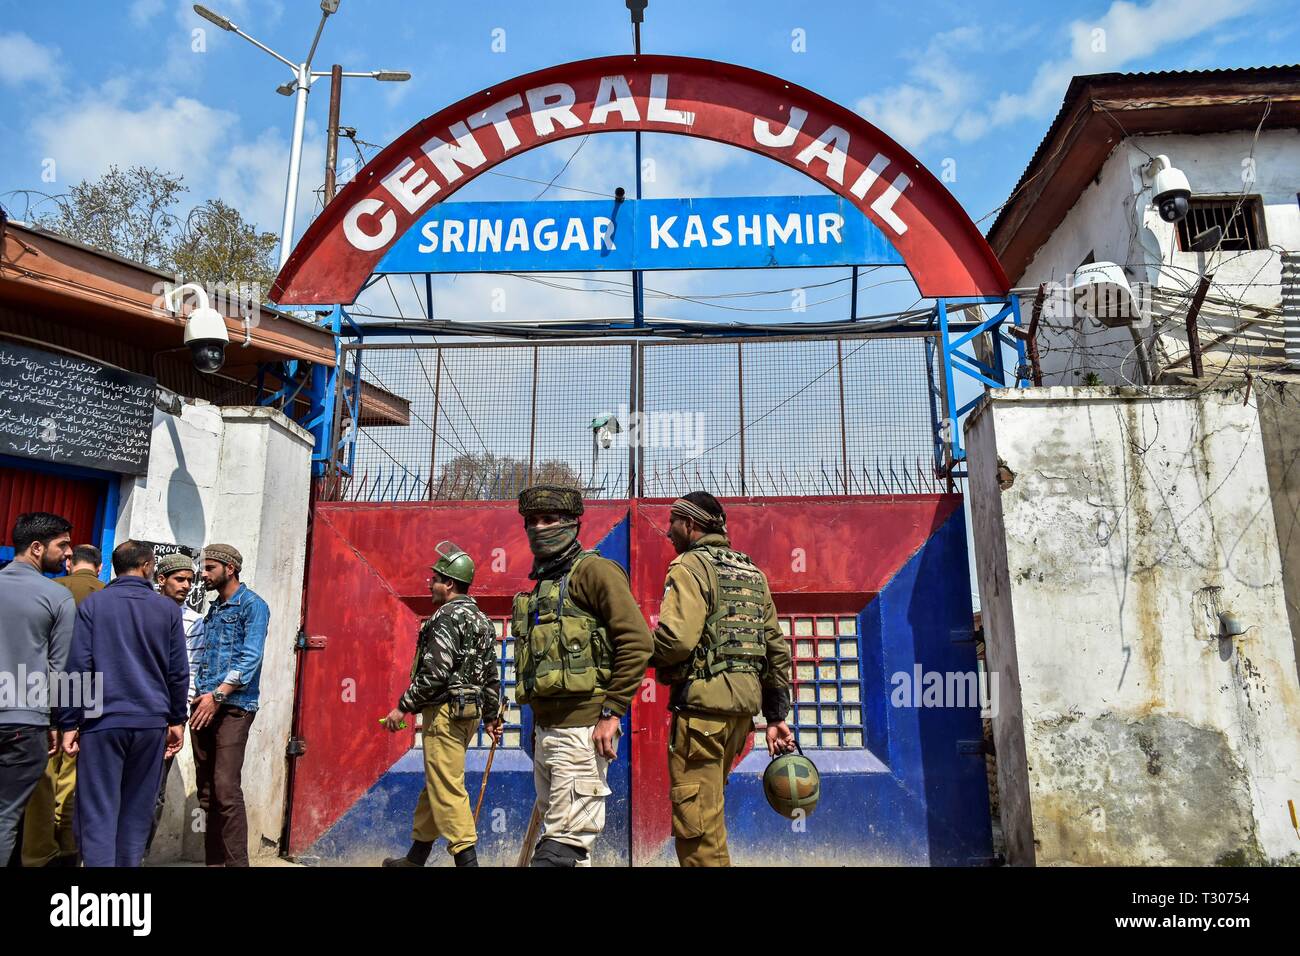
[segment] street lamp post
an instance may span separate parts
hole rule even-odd
[[[303,137],[308,93],[312,84],[318,79],[330,76],[331,72],[313,72],[310,67],[326,21],[338,9],[340,0],[321,0],[322,14],[306,58],[301,63],[294,63],[237,27],[231,20],[199,4],[192,5],[196,14],[226,31],[240,36],[285,65],[293,72],[293,79],[276,88],[278,93],[295,96],[295,114],[283,218],[280,236],[279,267],[283,267],[292,248]],[[403,71],[380,70],[367,72],[338,72],[339,77],[366,77],[381,81],[400,82],[410,79],[410,73]]]

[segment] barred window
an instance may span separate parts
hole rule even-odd
[[[1223,230],[1223,236],[1217,248],[1226,251],[1253,251],[1267,248],[1263,219],[1262,201],[1259,196],[1207,199],[1191,199],[1188,216],[1177,224],[1179,248],[1184,251],[1189,250],[1198,235],[1217,226]]]
[[[857,621],[856,615],[794,615],[779,618],[781,628],[789,642],[793,661],[792,706],[788,721],[801,747],[807,749],[861,749],[865,747]],[[755,747],[766,748],[764,726],[755,730]]]

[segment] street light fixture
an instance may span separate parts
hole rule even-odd
[[[295,63],[278,53],[237,27],[232,21],[200,4],[192,5],[196,14],[226,31],[233,32],[276,59],[293,71],[294,79],[277,87],[277,92],[284,96],[296,95],[294,126],[282,226],[280,234],[279,267],[283,267],[289,256],[292,247],[307,98],[311,85],[321,77],[330,76],[331,72],[312,72],[311,66],[326,20],[339,9],[340,0],[321,0],[322,14],[309,50],[303,62]],[[362,77],[386,81],[404,81],[410,79],[411,74],[403,71],[372,71],[368,72],[347,72],[340,75]]]

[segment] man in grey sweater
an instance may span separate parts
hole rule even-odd
[[[50,722],[49,677],[66,669],[77,608],[71,592],[43,575],[62,572],[72,548],[69,521],[48,512],[20,514],[12,531],[15,559],[0,571],[0,866],[10,860],[23,810],[58,743]]]

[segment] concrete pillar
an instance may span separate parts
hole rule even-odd
[[[1195,865],[1296,861],[1298,842],[1287,802],[1300,796],[1300,692],[1259,415],[1242,388],[1056,388],[991,392],[966,422],[971,504],[989,668],[1003,701],[993,721],[1009,861],[1020,864]],[[1220,611],[1241,622],[1241,636],[1221,637]]]

